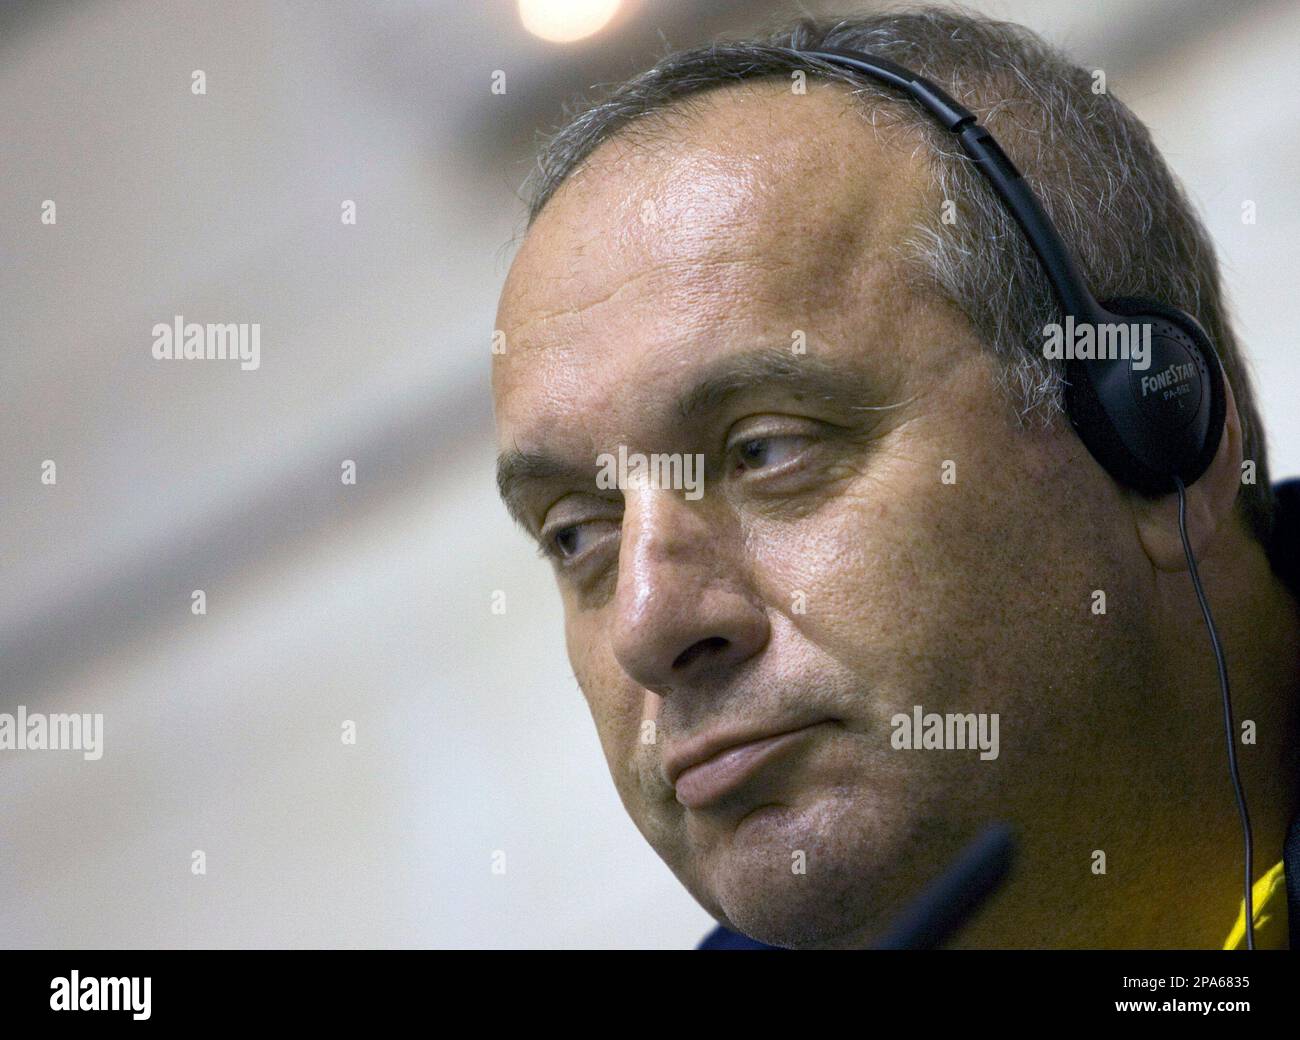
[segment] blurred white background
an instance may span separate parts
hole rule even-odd
[[[8,2],[0,18],[0,711],[103,712],[106,753],[95,763],[74,752],[0,751],[0,946],[692,946],[712,923],[640,838],[618,801],[565,654],[552,577],[495,498],[488,370],[493,311],[524,216],[518,194],[536,139],[578,91],[637,72],[665,50],[765,25],[791,5],[719,0],[626,1],[609,26],[580,42],[548,43],[528,33],[512,0],[355,2]],[[1026,0],[969,6],[1034,27],[1092,69],[1148,123],[1216,239],[1242,337],[1253,354],[1276,477],[1300,474],[1300,374],[1291,311],[1300,227],[1300,4],[1190,0]],[[178,313],[195,322],[261,322],[262,367],[153,361],[151,328]],[[190,590],[206,590],[208,615],[191,615]],[[340,484],[341,460],[357,461],[358,485]],[[42,460],[58,463],[58,485],[40,483]],[[57,225],[40,223],[42,200],[57,201]],[[356,200],[357,225],[340,223],[342,200]],[[357,745],[341,743],[342,720],[356,720]],[[206,852],[207,876],[190,873],[192,851]],[[205,70],[207,95],[191,94],[192,70]],[[506,615],[491,613],[493,591],[506,591]],[[1257,224],[1240,221],[1245,199],[1257,203]],[[507,93],[491,93],[493,71],[506,72]],[[852,12],[851,1],[801,9]]]

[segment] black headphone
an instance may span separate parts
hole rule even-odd
[[[791,52],[846,68],[902,90],[956,138],[1022,230],[1041,263],[1063,312],[1077,326],[1149,326],[1150,348],[1149,367],[1139,372],[1123,358],[1067,361],[1065,403],[1069,419],[1089,452],[1116,481],[1151,495],[1173,493],[1178,481],[1190,486],[1205,472],[1218,450],[1226,409],[1223,372],[1208,334],[1190,314],[1154,300],[1125,297],[1098,302],[1085,285],[1064,242],[1022,175],[977,117],[933,83],[886,59],[842,48]]]
[[[1155,300],[1125,297],[1098,302],[1084,283],[1064,241],[1020,173],[976,116],[932,82],[886,59],[847,49],[790,50],[799,59],[816,59],[901,89],[955,137],[1016,221],[1041,262],[1065,318],[1073,318],[1075,326],[1127,325],[1150,337],[1149,365],[1138,372],[1127,358],[1067,359],[1065,402],[1070,422],[1093,457],[1116,481],[1148,495],[1179,494],[1179,528],[1189,570],[1215,654],[1222,697],[1229,767],[1242,825],[1245,850],[1244,895],[1247,947],[1254,950],[1252,838],[1249,817],[1236,759],[1235,732],[1225,660],[1190,545],[1186,525],[1186,488],[1207,470],[1217,451],[1225,422],[1226,398],[1223,371],[1209,336],[1190,314]]]

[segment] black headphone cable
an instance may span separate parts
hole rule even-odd
[[[1244,792],[1240,778],[1235,746],[1235,727],[1230,697],[1229,684],[1224,654],[1200,579],[1195,559],[1191,549],[1186,524],[1186,490],[1181,478],[1174,476],[1179,498],[1178,520],[1180,533],[1190,575],[1208,631],[1217,666],[1222,696],[1229,768],[1243,830],[1245,857],[1244,901],[1247,950],[1255,950],[1253,916],[1253,848],[1251,828]]]

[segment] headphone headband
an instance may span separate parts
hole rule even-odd
[[[977,117],[934,83],[890,61],[861,52],[839,49],[821,49],[813,51],[794,50],[790,53],[852,70],[879,82],[901,89],[924,109],[942,127],[957,138],[961,146],[1016,221],[1040,261],[1064,313],[1081,322],[1097,322],[1102,311],[1083,280],[1064,241],[1021,174],[990,132],[978,122]]]

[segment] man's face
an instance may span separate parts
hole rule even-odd
[[[1144,564],[1118,493],[1068,431],[1023,429],[996,386],[997,370],[960,313],[928,292],[897,256],[910,227],[932,206],[925,149],[912,137],[877,138],[842,90],[819,83],[802,96],[773,81],[701,96],[685,122],[637,148],[616,137],[558,191],[528,234],[508,277],[497,321],[507,344],[492,373],[501,452],[515,455],[510,491],[523,523],[551,549],[565,608],[567,648],[621,799],[642,833],[699,901],[721,921],[762,940],[796,947],[867,942],[983,825],[996,818],[1027,825],[1021,863],[1048,887],[1063,868],[1057,840],[1091,820],[1088,842],[1103,843],[1115,821],[1096,817],[1098,745],[1123,758],[1140,791],[1147,712],[1138,693],[1147,681]],[[923,712],[999,714],[999,752],[898,749],[893,718]],[[600,487],[598,455],[626,453],[704,455],[703,495],[650,486]],[[1131,796],[1114,790],[1109,811],[1123,814]],[[1105,616],[1092,611],[1098,588],[1109,600]]]

